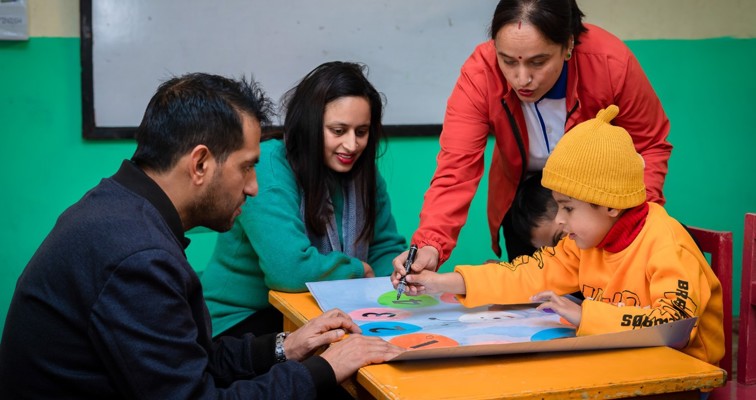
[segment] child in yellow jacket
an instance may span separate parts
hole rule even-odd
[[[559,206],[556,219],[568,235],[554,247],[543,247],[530,256],[522,256],[510,262],[489,263],[479,266],[457,266],[453,272],[442,274],[425,270],[407,276],[409,295],[444,292],[456,294],[463,305],[470,307],[492,304],[543,302],[538,309],[549,308],[576,326],[578,336],[607,333],[636,329],[696,316],[700,318],[692,331],[685,353],[715,365],[724,356],[723,312],[721,284],[687,231],[658,204],[646,202],[642,157],[636,153],[631,137],[624,128],[609,125],[620,109],[613,105],[598,113],[596,118],[577,125],[560,140],[544,166],[542,184],[551,191]],[[562,296],[580,290],[586,299],[579,305]],[[392,280],[395,287],[405,271],[396,268]]]

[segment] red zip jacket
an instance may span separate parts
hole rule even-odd
[[[437,157],[437,167],[420,214],[420,226],[411,239],[420,246],[431,245],[440,252],[439,265],[448,259],[455,245],[460,230],[466,221],[470,204],[484,171],[484,153],[489,133],[495,137],[495,147],[489,173],[488,222],[494,252],[500,256],[499,231],[504,216],[511,205],[518,185],[524,174],[529,152],[528,133],[520,102],[498,67],[493,41],[487,41],[478,46],[462,67],[460,75],[448,101],[440,142],[441,149]],[[636,58],[621,40],[601,28],[587,24],[588,31],[581,35],[569,61],[566,99],[567,117],[565,132],[579,123],[595,117],[598,111],[614,103],[621,111],[612,124],[624,127],[632,137],[636,148],[646,162],[645,178],[648,200],[664,205],[662,190],[672,147],[668,142],[669,122],[660,102]]]

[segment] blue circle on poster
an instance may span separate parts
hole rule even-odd
[[[575,330],[571,328],[551,328],[553,329],[548,329],[538,332],[531,337],[531,341],[544,341],[560,338],[575,337]]]
[[[368,336],[394,336],[407,334],[417,332],[422,329],[420,326],[412,324],[397,322],[386,321],[384,322],[372,322],[360,326],[363,335]]]

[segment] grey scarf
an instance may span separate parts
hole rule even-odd
[[[319,236],[310,231],[305,222],[305,229],[312,245],[316,247],[321,254],[327,254],[334,251],[342,252],[351,257],[367,262],[368,246],[363,239],[358,241],[358,237],[364,226],[364,216],[358,217],[358,213],[361,209],[361,194],[357,192],[355,182],[350,179],[346,185],[342,185],[343,201],[342,230],[344,243],[340,240],[335,219],[333,204],[329,195],[327,199],[330,216],[326,228],[326,235]],[[305,221],[304,194],[301,192],[300,211],[301,219]]]

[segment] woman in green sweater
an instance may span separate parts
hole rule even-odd
[[[406,249],[406,241],[397,231],[384,181],[379,174],[376,164],[377,149],[383,135],[381,119],[383,105],[381,96],[366,78],[361,65],[342,62],[328,62],[314,69],[283,97],[286,110],[283,135],[262,138],[260,162],[256,167],[259,189],[257,196],[248,198],[231,231],[219,235],[213,255],[201,279],[212,319],[213,336],[225,335],[260,334],[280,331],[283,317],[268,302],[268,289],[292,292],[306,291],[305,282],[379,276],[388,276],[393,270],[392,259]]]

